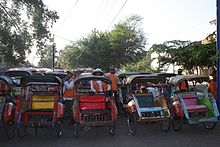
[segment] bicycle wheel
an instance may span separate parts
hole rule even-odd
[[[127,123],[129,131],[129,135],[133,135],[132,136],[136,134],[136,119],[137,115],[136,112],[132,112],[134,113],[127,113]]]

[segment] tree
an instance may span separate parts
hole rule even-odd
[[[188,60],[188,58],[186,58],[186,55],[189,53],[185,53],[184,47],[185,47],[190,44],[190,41],[183,41],[177,40],[173,40],[171,41],[167,41],[162,44],[155,44],[151,47],[149,51],[152,53],[155,52],[158,54],[158,60],[160,68],[161,68],[165,65],[169,64],[180,65],[180,63],[181,63]],[[182,56],[183,55],[185,56]]]
[[[110,52],[109,43],[109,34],[106,32],[102,32],[94,30],[85,38],[83,38],[77,41],[72,43],[72,45],[70,45],[66,46],[64,50],[60,53],[60,59],[61,65],[68,69],[72,68],[85,67],[91,67],[95,68],[99,67],[105,69],[107,69],[109,64],[109,56]]]
[[[53,64],[53,51],[54,53],[54,61],[55,63],[54,64],[56,68],[57,64],[57,59],[58,57],[56,55],[57,51],[55,47],[53,50],[53,46],[49,45],[47,46],[46,46],[44,50],[42,52],[41,58],[38,64],[38,66],[47,68],[51,68]]]
[[[60,58],[59,63],[60,61],[61,66],[67,69],[71,69],[80,68],[84,66],[84,61],[80,62],[82,58],[81,57],[81,56],[84,52],[80,46],[79,47],[78,42],[74,42],[76,43],[72,43],[72,45],[69,45],[64,48],[64,50],[61,50],[60,53]]]
[[[206,44],[202,44],[201,41],[195,42],[175,40],[174,40],[172,41],[167,41],[162,44],[155,44],[151,47],[150,52],[155,52],[159,54],[158,60],[159,62],[160,68],[167,64],[179,65],[186,69],[190,71],[199,67],[201,68],[206,67],[215,67],[216,61],[215,62],[216,56],[215,41],[211,41],[210,43]]]
[[[146,40],[143,31],[140,27],[141,22],[142,18],[138,16],[133,16],[115,25],[114,29],[109,32],[103,32],[94,30],[87,36],[83,38],[78,41],[72,43],[72,45],[68,45],[61,54],[61,64],[67,68],[86,67],[98,68],[97,67],[107,70],[111,66],[119,68],[127,64],[132,62],[136,62],[142,59],[146,53],[145,48]]]
[[[24,62],[27,53],[30,53],[34,44],[38,48],[38,52],[41,56],[44,47],[48,39],[51,37],[50,32],[50,28],[53,24],[58,19],[57,12],[49,10],[44,4],[42,0],[2,0],[0,3],[0,52],[1,54],[0,59],[1,63],[6,63],[16,65]]]
[[[184,64],[184,61],[182,64],[187,68],[185,69],[190,69],[200,67],[200,68],[209,67],[215,68],[216,64],[216,50],[215,46],[216,42],[212,42],[208,44],[201,44],[201,42],[194,42],[189,45],[185,47],[185,50],[189,52],[190,54],[190,58],[188,58],[190,62]],[[191,64],[191,66],[188,65]]]
[[[142,19],[140,16],[134,15],[132,16],[127,18],[126,21],[119,22],[119,23],[115,25],[114,29],[110,32],[110,45],[112,50],[110,55],[113,60],[111,60],[111,64],[118,68],[127,64],[132,63],[138,62],[140,60],[146,55],[145,47],[146,43],[146,40],[145,35],[142,28],[141,27],[143,17]]]
[[[83,38],[83,39],[79,41],[79,44],[82,48],[82,52],[80,57],[79,58],[80,64],[81,62],[83,66],[87,67],[91,67],[95,68],[99,67],[106,70],[107,68],[108,70],[109,64],[111,59],[109,55],[110,55],[111,49],[109,45],[109,33],[107,32],[102,32],[94,30],[91,34],[89,34],[87,38]]]
[[[151,65],[152,61],[151,57],[151,53],[149,51],[144,58],[138,62],[135,63],[131,63],[124,66],[123,69],[126,71],[134,72],[134,71],[138,72],[142,71],[146,72],[146,71],[150,72],[154,71],[152,72],[158,72],[154,70]]]

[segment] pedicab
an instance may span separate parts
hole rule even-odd
[[[219,113],[215,99],[211,93],[208,93],[208,86],[207,86],[209,79],[209,77],[205,75],[179,75],[171,78],[170,83],[172,87],[172,95],[173,99],[177,99],[180,102],[181,106],[179,109],[181,111],[174,110],[174,117],[176,117],[176,122],[173,126],[175,130],[179,130],[180,129],[174,125],[176,125],[181,126],[184,122],[190,124],[198,124],[203,123],[206,129],[211,130],[215,127],[218,120]],[[186,84],[186,89],[181,89],[181,83],[182,83],[185,82]]]
[[[180,118],[184,117],[183,116],[183,110],[182,110],[180,101],[177,99],[172,97],[172,90],[171,86],[170,81],[171,78],[177,76],[176,74],[172,73],[157,73],[158,76],[161,76],[166,78],[166,84],[164,86],[163,91],[164,95],[168,102],[168,105],[169,107],[172,120],[171,122],[172,126],[175,131],[179,131],[182,127],[182,122],[181,124],[182,120]]]
[[[21,94],[21,89],[20,82],[21,78],[25,76],[32,75],[33,73],[33,69],[27,68],[13,68],[9,69],[3,74],[6,75],[12,78],[14,85],[15,96],[17,97],[18,96]]]
[[[119,95],[119,98],[121,102],[122,103],[124,108],[125,108],[125,107],[128,102],[127,96],[128,94],[128,88],[126,84],[126,81],[127,77],[131,76],[132,75],[139,75],[152,74],[149,72],[124,72],[119,74],[118,75],[119,81],[118,85],[119,89],[118,87],[119,91],[118,89],[119,93],[118,91]]]
[[[165,86],[164,89],[164,96],[168,98],[172,97],[171,96],[171,87],[169,83],[170,78],[174,77],[175,76],[177,75],[173,73],[157,73],[158,76],[163,77],[167,80],[166,81],[164,85]],[[169,98],[168,100],[170,100]]]
[[[13,82],[11,78],[7,76],[3,75],[0,75],[0,127],[3,127],[5,130],[6,135],[8,139],[10,139],[14,137],[15,135],[14,115],[15,111],[15,100],[13,92]]]
[[[34,72],[33,75],[39,75],[43,76],[45,74],[41,72]]]
[[[82,128],[89,128],[101,126],[105,126],[108,127],[110,135],[114,135],[115,133],[115,125],[117,117],[117,109],[114,98],[115,97],[111,96],[111,92],[106,92],[100,91],[95,93],[91,91],[90,81],[94,80],[98,81],[99,80],[106,84],[111,84],[111,81],[107,78],[103,76],[98,76],[89,75],[85,76],[82,76],[77,78],[74,83],[77,89],[77,97],[73,102],[73,112],[74,130],[74,134],[75,138],[78,138],[79,134],[79,129]]]
[[[129,90],[129,101],[126,107],[127,117],[127,123],[130,135],[135,135],[136,131],[136,123],[149,122],[160,122],[160,126],[162,130],[166,132],[170,129],[170,121],[171,117],[166,98],[165,98],[163,94],[163,90],[166,80],[163,76],[159,76],[156,74],[150,74],[146,75],[133,75],[128,77],[127,79],[127,83]],[[141,86],[142,84],[141,89],[138,89],[140,84]]]
[[[65,72],[53,71],[48,71],[43,74],[47,75],[58,76],[59,78],[63,80],[67,75]]]
[[[16,119],[18,130],[18,134],[21,138],[22,137],[28,134],[27,130],[30,126],[31,127],[35,129],[35,135],[37,135],[38,129],[39,128],[47,127],[51,128],[55,128],[57,136],[58,137],[62,136],[62,131],[63,121],[62,121],[64,114],[64,107],[62,101],[63,101],[62,96],[62,82],[60,78],[53,76],[48,76],[32,75],[30,76],[26,76],[21,79],[21,94],[18,98],[16,102],[15,121]]]

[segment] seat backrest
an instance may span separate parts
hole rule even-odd
[[[81,95],[80,97],[79,95],[80,103],[80,110],[89,110],[102,109],[106,109],[106,96],[104,95]]]
[[[46,110],[50,109],[54,109],[55,97],[56,96],[44,95],[32,95],[30,100],[31,104],[31,109],[35,110],[39,110],[46,109]]]
[[[198,105],[197,100],[197,96],[194,94],[180,94],[180,95],[183,99],[186,105],[186,106],[193,105]]]
[[[136,94],[134,95],[138,102],[138,104],[140,108],[153,107],[155,106],[154,101],[153,95],[151,94]]]

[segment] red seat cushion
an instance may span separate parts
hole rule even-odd
[[[186,106],[197,105],[197,99],[195,98],[193,99],[184,99],[184,101],[186,105]]]
[[[80,96],[80,102],[91,102],[95,103],[96,102],[105,102],[106,98],[105,100],[106,97],[103,95],[93,95],[89,96],[91,95],[88,95],[84,96]]]
[[[180,96],[184,99],[196,99],[198,97],[194,94],[180,94]]]
[[[182,97],[184,101],[188,111],[190,112],[197,111],[206,111],[207,109],[208,108],[204,105],[201,105],[197,103],[197,96],[194,94],[181,94],[181,98]]]
[[[89,110],[102,109],[106,109],[106,97],[101,95],[94,95],[90,96],[80,96],[80,110]]]

